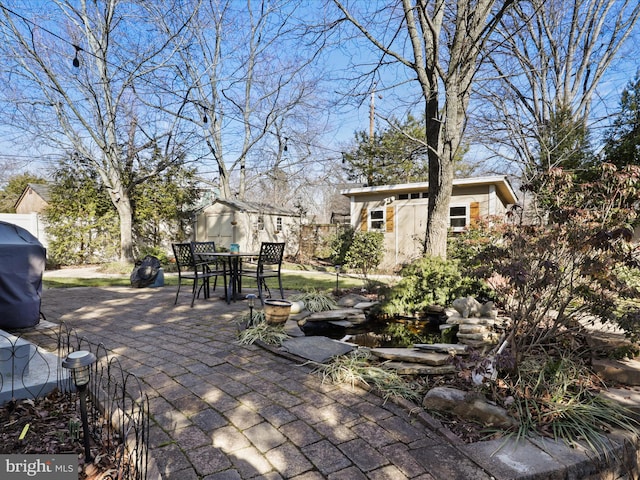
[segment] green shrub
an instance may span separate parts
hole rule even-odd
[[[501,223],[501,219],[493,218],[485,218],[473,222],[466,231],[453,234],[448,237],[447,258],[458,261],[463,274],[475,276],[471,273],[476,269],[481,266],[483,253],[492,247],[495,243],[499,241],[498,232],[494,226]]]
[[[332,235],[329,240],[329,260],[335,265],[345,265],[346,261],[345,258],[353,242],[354,236],[354,229],[350,226],[340,226],[336,234]]]
[[[454,260],[447,261],[437,257],[423,257],[404,267],[400,273],[402,278],[399,283],[392,288],[387,300],[382,307],[384,312],[392,315],[397,314],[411,315],[424,312],[430,305],[448,306],[458,297],[474,296],[480,300],[486,300],[489,296],[489,291],[481,281],[462,275],[458,261]]]
[[[373,232],[369,231],[365,232],[357,231],[353,236],[353,240],[345,256],[345,263],[348,268],[352,268],[360,272],[364,277],[366,282],[369,283],[368,278],[369,273],[379,265],[383,257],[384,235],[380,232]]]

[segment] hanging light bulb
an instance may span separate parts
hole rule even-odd
[[[75,49],[75,56],[72,63],[75,68],[79,68],[80,64],[80,62],[78,56],[78,52],[82,50],[81,49],[79,46],[75,45],[73,45]]]

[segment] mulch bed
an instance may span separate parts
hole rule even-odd
[[[85,464],[84,446],[78,396],[73,393],[62,393],[58,390],[54,390],[46,396],[35,400],[29,399],[8,402],[0,408],[0,452],[6,454],[77,454],[80,480],[98,480],[111,478],[117,465],[114,455],[105,447],[109,443],[113,445],[118,443],[117,438],[110,442],[105,439],[99,445],[91,438],[91,452],[93,459],[91,464]],[[26,425],[28,425],[24,438],[19,440]]]

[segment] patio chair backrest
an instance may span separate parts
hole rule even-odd
[[[214,241],[207,241],[203,242],[192,242],[194,254],[205,253],[209,253],[216,252],[216,247]]]
[[[172,245],[177,266],[179,271],[188,269],[191,270],[195,267],[193,248],[191,243],[177,243]]]
[[[280,268],[283,258],[285,243],[264,242],[261,244],[261,248],[259,256],[258,261],[259,266],[270,265],[278,265],[278,269]]]

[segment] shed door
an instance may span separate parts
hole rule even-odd
[[[225,214],[211,215],[206,215],[206,223],[207,241],[214,241],[217,246],[223,246],[228,248],[233,241],[232,238],[232,224],[231,226],[232,217],[232,213],[223,213]]]
[[[427,205],[402,205],[397,207],[397,257],[396,262],[401,263],[404,261],[418,257],[420,254],[424,238],[426,226]]]

